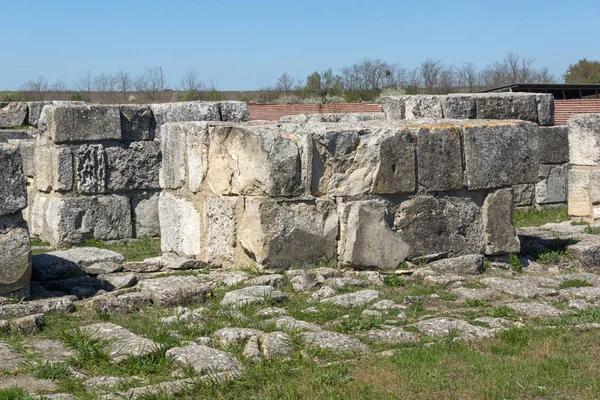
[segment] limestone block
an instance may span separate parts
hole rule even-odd
[[[0,217],[0,295],[4,295],[22,289],[28,285],[31,277],[31,253],[29,233],[24,224],[19,224],[8,229],[3,228],[2,217]],[[9,225],[14,225],[10,222]]]
[[[380,194],[411,193],[416,189],[415,150],[414,137],[406,126],[390,126],[358,128],[350,125],[336,124],[337,125],[311,126],[300,130],[313,136],[313,151],[311,191],[314,196],[354,196],[367,193]]]
[[[18,146],[21,156],[23,164],[23,171],[25,176],[30,177],[34,177],[34,161],[36,144],[35,140],[9,140],[9,144],[13,144]]]
[[[220,266],[233,263],[235,254],[237,221],[235,214],[235,210],[236,204],[240,201],[240,197],[233,197],[211,196],[206,201],[204,212],[204,216],[207,232],[205,261],[211,265]]]
[[[0,216],[12,214],[27,207],[26,184],[25,178],[22,167],[22,160],[20,152],[17,146],[6,144],[0,144]]]
[[[73,166],[73,157],[71,149],[68,147],[58,147],[54,153],[54,158],[52,166],[53,168],[53,189],[59,191],[70,191],[73,187],[73,177],[74,173]]]
[[[154,104],[150,105],[156,121],[156,138],[162,139],[162,127],[165,123],[174,122],[203,121],[221,121],[221,115],[220,107],[218,102],[204,102],[198,101],[196,102],[186,102],[170,103]]]
[[[153,140],[155,136],[156,122],[149,106],[145,105],[135,105],[121,105],[119,108],[122,139],[126,141],[132,141]]]
[[[28,223],[30,234],[39,236],[44,233],[44,227],[46,207],[48,200],[48,196],[38,192],[33,195],[30,209]]]
[[[152,189],[159,189],[159,171],[161,163],[160,143],[151,141],[142,141],[115,146],[105,147],[107,166],[107,189],[110,191],[128,191]]]
[[[538,114],[538,124],[541,126],[550,126],[554,125],[554,98],[552,94],[536,94],[536,102]]]
[[[27,103],[21,102],[0,102],[0,129],[16,127],[21,126],[26,124],[28,110]]]
[[[178,189],[184,185],[186,176],[186,137],[188,132],[194,130],[194,125],[188,123],[184,124],[169,123],[162,126],[162,135],[160,143],[162,157],[162,161],[159,172],[159,182],[161,188],[172,189]]]
[[[414,95],[407,98],[405,105],[405,116],[407,120],[413,119],[432,118],[443,118],[442,103],[442,96],[428,95]]]
[[[129,238],[133,236],[131,215],[132,216],[130,203],[128,198],[124,196],[114,195],[97,196],[93,211],[94,227],[93,232],[94,238],[102,240],[115,240]]]
[[[211,130],[208,162],[207,183],[213,193],[224,195],[234,194],[243,195],[293,196],[301,193],[302,187],[300,156],[300,150],[295,137],[288,138],[280,133],[277,125],[264,125],[260,126],[216,126]]]
[[[219,103],[220,105],[221,120],[228,122],[246,122],[250,120],[250,114],[249,109],[247,103],[243,102],[235,101],[225,101]]]
[[[37,127],[43,107],[47,105],[51,105],[53,101],[34,101],[26,103],[28,108],[28,125]]]
[[[43,113],[41,127],[47,137],[52,141],[56,143],[65,143],[110,140],[121,140],[121,122],[118,106],[102,105],[52,105],[43,107]]]
[[[245,208],[238,229],[238,240],[246,254],[263,267],[279,270],[287,269],[293,266],[298,266],[314,264],[320,260],[333,258],[336,254],[338,226],[338,218],[335,205],[332,201],[320,200],[313,202],[290,202],[278,201],[268,198],[250,197],[245,199]]]
[[[590,172],[589,179],[589,196],[590,202],[594,205],[600,204],[600,169],[595,168]],[[575,168],[577,167],[572,167]]]
[[[569,162],[569,130],[567,126],[545,126],[539,128],[539,143],[540,163],[545,164],[560,164]]]
[[[192,256],[200,254],[201,238],[201,220],[200,213],[195,209],[193,204],[185,199],[179,198],[168,192],[162,191],[159,197],[159,214],[161,237],[161,248],[163,252],[174,252],[180,255]]]
[[[568,211],[569,215],[574,216],[587,217],[592,215],[592,205],[590,195],[590,179],[593,171],[589,168],[572,165],[569,171],[568,183]]]
[[[100,194],[106,192],[106,176],[107,172],[106,161],[106,154],[104,148],[101,144],[93,145],[89,144],[77,147],[74,152],[75,163],[76,185],[77,192],[83,194]]]
[[[538,123],[538,108],[536,98],[536,94],[516,93],[487,93],[483,94],[478,94],[474,95],[476,103],[477,119],[511,119],[520,120]]]
[[[402,120],[406,118],[405,109],[405,105],[406,101],[410,96],[402,95],[404,96],[389,96],[383,97],[380,101],[383,111],[385,115],[388,120]]]
[[[443,117],[447,119],[476,119],[476,103],[473,95],[465,94],[450,94],[442,98],[442,103]]]
[[[567,124],[568,128],[569,156],[570,163],[574,165],[598,165],[600,162],[600,114],[581,114],[570,118]]]
[[[483,249],[483,225],[480,206],[483,200],[474,194],[474,198],[447,196],[442,197],[424,196],[418,196],[401,203],[394,217],[394,227],[404,242],[408,243],[411,249],[408,259],[439,253],[446,253],[450,256],[481,253]]]
[[[513,194],[514,198],[515,206],[529,206],[534,204],[535,200],[535,184],[520,184],[518,185],[513,185]]]
[[[513,198],[512,189],[501,189],[491,193],[487,196],[482,207],[483,224],[484,228],[485,254],[490,255],[495,255],[520,252],[520,243],[512,224],[513,202]]]
[[[417,129],[417,139],[418,181],[419,185],[424,187],[430,191],[442,191],[457,190],[463,188],[463,175],[460,130],[457,126],[444,127],[422,126]]]
[[[34,139],[39,131],[35,129],[0,129],[0,143],[11,143],[11,140],[21,140]]]
[[[538,127],[533,124],[510,122],[493,124],[483,123],[463,126],[463,146],[465,166],[466,182],[469,190],[484,189],[511,186],[515,184],[535,183],[538,177],[539,163],[538,140]]]
[[[561,165],[540,165],[539,176],[540,180],[536,185],[536,204],[565,203],[567,200],[567,190],[568,164]]]
[[[361,269],[377,268],[384,270],[395,270],[399,264],[405,260],[410,250],[408,244],[403,241],[399,234],[391,229],[391,217],[386,202],[374,201],[359,201],[340,205],[341,234],[338,248],[339,258],[343,265]]]
[[[195,128],[189,129],[187,133],[186,144],[187,165],[189,174],[189,187],[193,192],[197,192],[201,190],[208,170],[208,164],[209,142],[208,130],[206,126],[202,126],[197,123],[189,123],[192,124],[196,124]]]
[[[146,236],[151,237],[160,236],[160,227],[158,207],[159,198],[159,194],[155,192],[144,192],[144,193],[134,196],[131,200],[134,223],[134,236],[137,237]]]

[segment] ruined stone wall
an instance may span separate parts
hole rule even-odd
[[[550,94],[522,93],[488,93],[482,94],[419,95],[415,96],[395,96],[385,97],[381,100],[383,111],[388,119],[414,120],[420,118],[451,118],[500,120],[507,119],[515,119],[527,121],[540,125],[540,162],[539,177],[536,183],[518,185],[514,186],[515,204],[519,207],[549,207],[565,205],[567,201],[569,157],[568,140],[568,129],[563,126],[554,126],[554,97]]]
[[[28,229],[22,216],[22,210],[26,207],[27,203],[25,183],[20,152],[17,146],[8,144],[0,144],[0,296],[11,294],[18,296],[27,296],[28,286],[31,276],[31,252]]]
[[[293,123],[171,123],[163,126],[161,145],[163,160],[161,167],[159,210],[163,251],[195,257],[212,265],[231,266],[254,262],[266,269],[278,270],[315,263],[322,260],[338,260],[342,265],[358,268],[395,269],[402,261],[426,256],[449,257],[476,254],[497,255],[520,251],[520,244],[512,225],[513,185],[537,183],[539,166],[538,125],[522,121],[446,120],[319,122],[306,118],[300,121]]]

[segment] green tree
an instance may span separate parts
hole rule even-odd
[[[322,104],[327,103],[327,98],[333,96],[341,96],[343,93],[343,88],[340,76],[334,74],[332,70],[329,69],[320,73],[316,71],[307,77],[305,86],[303,90],[304,93],[304,97],[318,97],[321,101]]]
[[[589,61],[586,59],[580,59],[577,63],[569,65],[569,66],[564,76],[565,83],[600,83],[600,61]]]

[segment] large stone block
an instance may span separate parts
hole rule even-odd
[[[515,206],[530,206],[534,204],[535,200],[535,184],[521,184],[517,185],[513,185],[513,195]]]
[[[442,98],[442,105],[443,117],[447,119],[476,119],[476,104],[474,96],[469,94],[451,94]]]
[[[406,118],[405,109],[405,104],[409,96],[402,95],[404,96],[389,96],[383,97],[380,101],[383,111],[385,115],[388,120],[402,120]]]
[[[485,247],[485,254],[490,255],[496,255],[520,252],[520,242],[512,225],[513,203],[513,198],[512,189],[501,189],[489,194],[486,198],[482,207]]]
[[[6,144],[0,144],[0,216],[12,214],[27,207],[26,182],[22,166],[22,160],[20,152],[17,146]]]
[[[186,102],[172,103],[154,104],[150,105],[156,121],[156,138],[162,139],[162,127],[165,123],[174,122],[205,121],[221,121],[221,112],[219,102],[197,102]]]
[[[34,139],[39,131],[35,129],[0,129],[0,143],[11,143],[11,140],[21,140]]]
[[[149,106],[145,105],[120,105],[120,118],[122,139],[126,141],[132,141],[153,140],[155,136],[156,122]]]
[[[536,94],[514,93],[487,93],[474,95],[476,103],[477,119],[498,119],[505,120],[509,119],[520,120],[538,123],[538,108],[536,98]]]
[[[34,163],[36,143],[35,140],[9,140],[7,143],[16,145],[19,149],[21,155],[23,166],[23,171],[25,176],[30,177],[34,177]]]
[[[247,255],[260,265],[267,268],[277,270],[284,270],[294,266],[298,266],[314,264],[320,260],[333,258],[336,254],[338,227],[338,218],[335,205],[332,201],[318,200],[314,202],[291,202],[277,201],[269,198],[251,197],[245,199],[245,207],[238,229],[238,241]]]
[[[570,163],[576,165],[598,165],[600,162],[600,114],[581,114],[570,118],[567,124],[568,128],[569,156]]]
[[[6,224],[7,220],[0,216],[0,295],[5,295],[19,290],[27,286],[31,277],[31,253],[29,233],[27,229],[21,223],[16,225],[11,221]]]
[[[568,183],[568,212],[570,216],[589,217],[592,215],[592,204],[590,196],[590,180],[593,170],[588,167],[580,167],[572,165],[569,171]]]
[[[47,105],[51,105],[53,101],[33,101],[26,103],[28,108],[28,125],[37,127],[39,122],[43,107]]]
[[[237,197],[210,196],[206,201],[204,208],[204,216],[207,230],[205,261],[211,265],[221,266],[233,263],[235,255],[237,222],[235,207],[242,198]]]
[[[246,122],[250,120],[250,114],[248,106],[245,102],[233,101],[226,101],[224,102],[220,102],[220,106],[221,120],[228,122]]]
[[[360,269],[378,268],[384,270],[390,270],[394,269],[407,258],[410,252],[409,245],[403,241],[400,235],[391,229],[393,219],[385,202],[375,201],[359,201],[340,205],[340,219],[341,223],[340,234],[340,239],[338,247],[339,258],[342,264]]]
[[[536,101],[538,116],[538,124],[541,126],[550,126],[554,125],[554,98],[552,94],[536,94]]]
[[[28,223],[29,230],[31,235],[39,236],[43,235],[44,231],[44,226],[46,218],[45,214],[46,212],[46,207],[48,200],[48,196],[43,194],[39,192],[33,193],[33,199],[30,200],[31,204],[29,212]]]
[[[172,189],[178,189],[184,185],[186,177],[186,139],[188,132],[194,131],[197,127],[188,123],[187,124],[167,123],[162,128],[162,137],[160,143],[162,157],[162,161],[159,172],[159,183],[161,188]]]
[[[443,197],[423,196],[418,196],[401,203],[396,212],[394,219],[394,227],[404,242],[408,243],[410,247],[409,259],[431,254],[446,253],[450,256],[481,253],[483,249],[483,226],[480,205],[483,200],[476,196],[472,198],[465,195],[463,197],[447,196]]]
[[[538,128],[535,124],[521,123],[515,121],[492,124],[485,122],[463,125],[463,147],[465,164],[466,184],[470,190],[484,189],[511,186],[515,184],[535,183],[538,177],[539,163],[538,138]]]
[[[134,236],[137,237],[146,236],[151,237],[160,236],[160,225],[158,208],[159,194],[154,192],[145,192],[135,196],[131,199],[134,222]]]
[[[311,191],[314,196],[352,196],[371,193],[380,194],[410,193],[416,189],[415,141],[413,136],[406,126],[388,126],[361,128],[338,124],[309,127],[302,130],[313,136],[313,151]]]
[[[289,138],[280,133],[276,125],[248,126],[216,126],[211,130],[208,162],[207,183],[213,193],[224,195],[234,194],[243,195],[293,196],[302,193],[302,184],[300,155],[301,151],[294,136]]]
[[[461,145],[461,129],[456,126],[445,126],[441,127],[431,126],[422,126],[417,129],[417,136],[418,184],[430,191],[444,191],[457,190],[463,188],[463,175]]]
[[[101,144],[90,145],[90,144],[77,147],[74,154],[75,159],[76,188],[78,193],[85,194],[100,194],[106,192],[106,177],[107,173],[106,158],[106,154],[104,148]]]
[[[43,108],[40,124],[41,130],[45,132],[45,136],[55,143],[64,143],[98,141],[107,140],[121,140],[121,120],[118,106],[102,105],[51,105]]]
[[[536,185],[536,204],[565,203],[567,200],[568,163],[563,165],[541,165],[539,172],[539,181]]]
[[[124,196],[114,195],[97,196],[93,205],[94,223],[93,237],[97,239],[106,240],[114,240],[128,238],[132,237],[133,233],[132,228],[132,215],[130,203],[128,198]]]
[[[159,189],[159,171],[161,164],[161,159],[160,144],[156,142],[141,141],[143,142],[134,142],[124,145],[106,147],[105,149],[107,164],[107,189],[110,191],[130,191],[152,189]]]
[[[192,256],[201,254],[201,220],[200,213],[197,211],[192,203],[184,199],[175,197],[172,193],[164,191],[160,193],[159,202],[159,215],[161,235],[161,248],[163,252],[173,252],[181,255]]]
[[[193,125],[189,125],[190,129],[187,131],[186,144],[187,165],[189,176],[189,186],[191,191],[196,192],[201,190],[208,171],[209,137],[208,132],[208,128],[205,124],[199,123],[188,123]]]
[[[569,162],[569,129],[565,126],[554,126],[550,127],[545,126],[539,128],[539,142],[540,164],[560,164]]]
[[[36,188],[41,191],[48,192],[52,190],[61,191],[70,191],[73,187],[73,175],[74,175],[72,150],[68,147],[60,147],[52,145],[36,145],[34,151],[34,171],[33,175]]]
[[[27,116],[28,110],[27,103],[19,102],[0,102],[0,129],[5,128],[10,128],[25,125],[27,120]]]
[[[408,97],[405,103],[405,116],[407,120],[427,118],[438,119],[443,117],[442,104],[442,96],[430,95],[415,95]]]

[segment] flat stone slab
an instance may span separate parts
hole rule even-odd
[[[408,307],[407,306],[400,304],[397,303],[391,300],[381,300],[371,305],[370,308],[372,308],[376,310],[388,310],[401,309],[405,309]]]
[[[563,289],[559,292],[560,297],[568,299],[577,299],[594,300],[600,298],[600,287],[592,287],[588,286],[586,287],[575,287]]]
[[[480,282],[486,285],[490,288],[498,291],[507,294],[517,297],[526,298],[535,298],[545,296],[554,296],[558,294],[558,290],[551,288],[539,287],[530,282],[526,282],[514,279],[501,278],[497,277],[483,278]]]
[[[253,336],[260,336],[263,332],[257,329],[245,328],[223,328],[214,332],[212,339],[214,344],[220,347],[224,346],[228,346],[238,344],[242,344],[248,339]]]
[[[463,338],[468,339],[480,337],[490,337],[494,336],[494,330],[472,325],[465,321],[453,318],[434,318],[415,323],[407,326],[418,328],[417,329],[430,337],[442,337],[452,334],[456,334]]]
[[[312,347],[316,347],[329,350],[346,353],[363,353],[369,351],[369,347],[357,339],[351,336],[335,332],[322,330],[320,331],[309,331],[302,333],[302,339],[305,345]]]
[[[379,298],[379,291],[373,290],[363,290],[357,292],[339,295],[328,298],[321,300],[321,303],[329,303],[343,307],[347,308],[364,306],[370,303]]]
[[[89,334],[93,339],[109,341],[108,348],[111,359],[115,362],[121,362],[130,357],[141,356],[151,354],[159,348],[158,344],[149,339],[143,338],[120,326],[112,323],[97,323],[81,328],[82,332]]]
[[[292,353],[293,349],[291,345],[291,338],[287,333],[276,331],[277,332],[265,333],[260,338],[260,350],[266,359],[271,359],[275,358],[286,357]]]
[[[535,302],[529,302],[527,303],[515,303],[507,304],[506,306],[515,311],[522,314],[532,317],[558,317],[566,313],[550,305],[545,303]]]
[[[387,330],[379,329],[375,329],[367,331],[366,337],[369,341],[374,342],[393,344],[411,342],[415,342],[419,340],[419,336],[413,332],[406,331],[399,327],[394,327]]]
[[[0,371],[13,371],[25,366],[26,360],[9,345],[0,341],[0,360],[3,360],[0,364]]]
[[[229,353],[213,348],[192,343],[184,347],[173,348],[167,351],[167,356],[172,357],[175,362],[186,365],[190,365],[198,374],[210,374],[222,372],[228,372],[235,376],[239,375],[243,370],[243,364]]]
[[[27,375],[3,376],[0,377],[0,389],[7,389],[13,387],[18,387],[30,394],[36,394],[56,391],[58,389],[57,385],[53,380],[47,379],[38,379],[33,377],[32,375],[26,374]]]
[[[111,263],[119,265],[123,264],[125,259],[122,255],[111,250],[89,247],[81,247],[65,250],[56,251],[45,254],[36,255],[32,257],[32,279],[43,281],[70,278],[77,274],[82,275],[86,267],[99,263]]]
[[[59,340],[45,339],[37,339],[25,343],[24,347],[33,351],[38,359],[39,359],[44,363],[51,363],[66,362],[71,358],[76,356],[76,353],[72,350],[68,348]]]
[[[28,301],[17,304],[6,304],[0,306],[0,319],[18,318],[30,315],[39,314],[50,315],[48,314],[69,313],[75,311],[74,301],[75,297],[65,296],[65,297]]]
[[[477,300],[490,300],[498,297],[498,292],[493,290],[489,288],[469,288],[461,287],[450,290],[452,293],[458,296],[459,299],[468,300],[466,299]]]
[[[278,329],[287,330],[310,331],[317,331],[322,329],[321,327],[313,323],[308,322],[296,319],[290,316],[283,316],[265,321],[268,323],[274,323]]]
[[[208,293],[211,293],[211,289],[208,285],[201,283],[199,279],[194,276],[171,276],[167,277],[142,280],[138,284],[141,293],[150,298],[156,303],[162,306],[167,307],[183,306],[196,303],[204,303]]]
[[[226,307],[236,307],[255,303],[264,302],[268,300],[276,301],[278,302],[288,298],[286,294],[276,290],[271,286],[251,286],[244,288],[228,292],[227,292],[221,302],[221,306]]]

